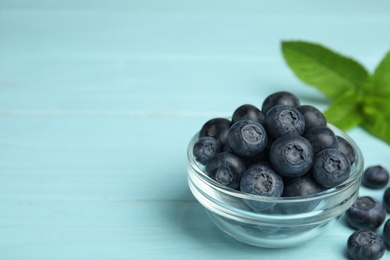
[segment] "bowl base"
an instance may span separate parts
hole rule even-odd
[[[206,211],[211,220],[215,223],[217,227],[237,240],[244,243],[254,246],[266,248],[285,248],[299,245],[312,240],[326,232],[339,218],[339,217],[331,219],[321,224],[306,225],[299,227],[296,226],[292,227],[273,227],[258,225],[253,225],[240,222],[230,219],[228,219],[207,210]]]

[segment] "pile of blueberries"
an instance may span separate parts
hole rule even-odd
[[[204,166],[205,173],[211,178],[225,186],[247,193],[264,196],[285,197],[310,195],[337,186],[348,178],[356,158],[354,149],[348,141],[342,137],[335,134],[327,125],[326,119],[322,112],[310,105],[301,105],[299,99],[292,93],[284,91],[271,94],[264,100],[261,109],[251,104],[246,104],[237,108],[230,119],[224,118],[213,118],[206,122],[199,131],[199,137],[193,147],[193,154],[197,161]],[[360,247],[365,246],[363,251],[370,255],[380,255],[384,250],[383,240],[372,229],[358,223],[361,219],[365,223],[372,222],[372,211],[377,210],[378,205],[383,205],[369,196],[358,199],[348,212],[347,222],[364,233],[354,233],[348,241],[348,251],[352,258],[359,259],[353,256],[355,251],[361,254]],[[378,179],[377,174],[367,173],[365,186],[373,185]],[[384,239],[390,245],[390,221],[385,226]],[[364,219],[358,214],[362,208],[373,208],[369,213],[366,209],[368,217]],[[373,241],[383,241],[379,251]],[[390,188],[386,199],[390,206]],[[367,172],[378,172],[371,170]]]
[[[300,105],[299,99],[290,92],[283,91],[271,94],[264,100],[261,110],[254,105],[246,104],[239,107],[234,111],[231,119],[223,118],[214,118],[206,122],[202,127],[199,133],[199,138],[193,147],[193,153],[197,161],[204,166],[206,174],[218,182],[229,187],[244,192],[264,196],[303,196],[334,187],[343,182],[349,177],[352,166],[355,160],[355,152],[350,143],[342,137],[336,135],[327,125],[326,119],[322,112],[310,105]]]

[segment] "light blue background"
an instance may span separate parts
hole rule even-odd
[[[390,48],[390,1],[377,1],[304,1],[237,1],[233,0],[205,1],[154,0],[140,1],[111,0],[105,1],[0,0],[0,259],[286,259],[344,259],[346,242],[353,230],[346,226],[343,219],[324,235],[300,247],[280,250],[260,249],[237,242],[221,232],[214,226],[189,191],[186,180],[186,147],[189,140],[205,121],[216,116],[229,116],[239,104],[250,103],[260,106],[264,98],[274,91],[287,90],[296,93],[303,104],[312,104],[324,110],[330,103],[320,92],[300,82],[286,65],[280,53],[280,41],[297,39],[318,42],[359,61],[371,72]],[[348,131],[362,149],[367,165],[380,164],[390,169],[390,147],[359,128]],[[381,198],[383,191],[372,191],[362,188],[361,193]]]

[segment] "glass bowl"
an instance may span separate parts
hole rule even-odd
[[[188,161],[188,184],[193,195],[204,207],[209,217],[220,229],[241,242],[256,246],[270,248],[278,248],[294,246],[310,240],[322,234],[337,221],[342,214],[352,205],[358,195],[364,165],[362,153],[354,141],[344,132],[332,125],[328,124],[335,134],[344,138],[351,144],[355,152],[356,156],[349,178],[338,186],[315,194],[297,197],[267,197],[248,194],[226,187],[207,176],[204,171],[204,166],[198,163],[192,153],[193,146],[199,136],[199,132],[190,140],[187,151]]]

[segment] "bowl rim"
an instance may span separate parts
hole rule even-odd
[[[364,161],[363,155],[360,149],[354,140],[346,133],[332,124],[327,123],[327,127],[328,127],[335,132],[336,136],[340,136],[348,141],[351,145],[355,152],[355,161],[351,168],[350,176],[342,183],[332,188],[316,193],[303,196],[281,197],[271,197],[263,196],[247,193],[237,190],[231,188],[219,183],[211,178],[203,171],[193,155],[193,145],[199,137],[199,131],[191,138],[187,148],[187,152],[188,164],[199,179],[211,188],[226,195],[241,199],[273,203],[287,203],[285,204],[300,202],[307,202],[315,200],[320,200],[335,196],[346,190],[358,180],[363,173]]]

